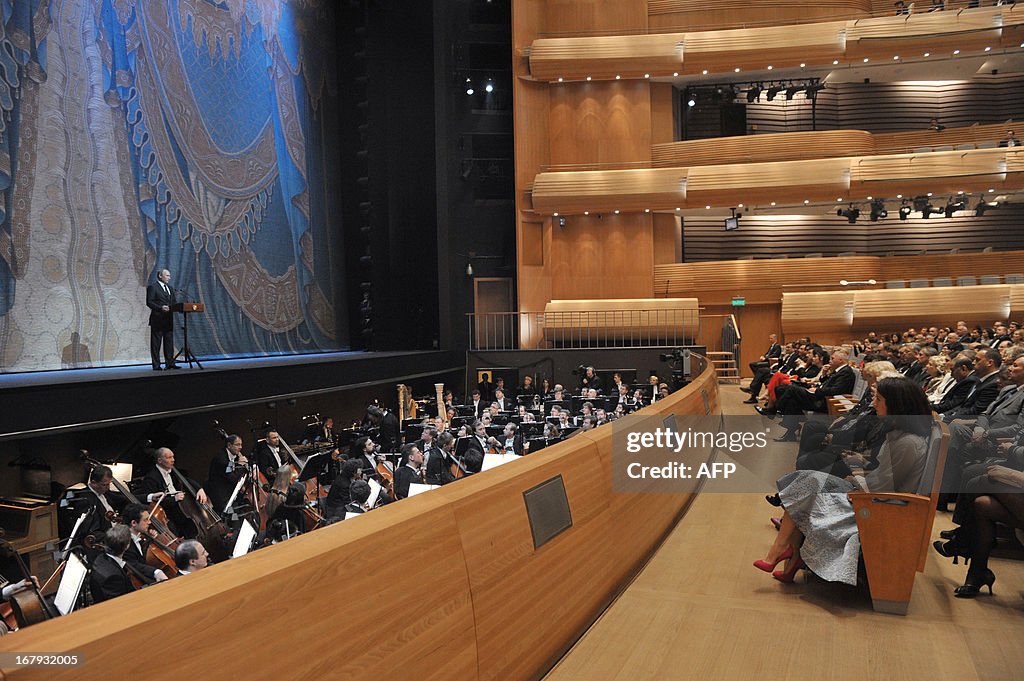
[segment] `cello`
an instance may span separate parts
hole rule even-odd
[[[151,532],[148,537],[146,556],[146,563],[162,570],[169,577],[177,576],[178,572],[174,558],[174,551],[183,539],[170,531],[165,511],[160,506],[165,494],[161,494],[159,498],[149,505]],[[133,494],[129,487],[113,475],[112,483],[120,494],[133,504],[145,505]],[[90,457],[87,450],[81,450],[81,458],[93,467],[104,465]]]
[[[42,596],[38,586],[17,550],[11,543],[2,538],[4,529],[0,528],[0,546],[13,553],[19,568],[23,576],[28,583],[28,587],[10,595],[9,602],[14,619],[19,629],[53,618],[54,614]]]

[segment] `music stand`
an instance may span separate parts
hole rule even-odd
[[[188,338],[188,316],[192,313],[201,313],[205,312],[205,306],[203,303],[191,302],[174,303],[171,307],[171,312],[180,312],[183,316],[183,346],[172,359],[176,362],[179,357],[188,364],[191,370],[193,362],[202,370],[203,368],[197,357],[190,350]]]

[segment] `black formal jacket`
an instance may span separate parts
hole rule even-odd
[[[165,305],[169,307],[175,303],[174,292],[168,284],[169,294],[164,292],[160,283],[156,282],[147,286],[146,295],[146,303],[150,310],[149,325],[156,331],[170,331],[173,327],[173,312],[164,312],[161,308]]]
[[[998,395],[999,389],[997,383],[998,371],[994,371],[983,380],[977,378],[978,382],[960,407],[944,414],[943,418],[947,423],[959,418],[966,419],[973,419],[985,411]]]
[[[264,441],[259,443],[255,451],[256,463],[266,479],[268,483],[273,484],[278,470],[278,464],[275,459],[269,443]],[[291,458],[283,446],[279,446],[278,453],[282,464],[287,464]]]
[[[403,499],[408,497],[410,484],[416,482],[421,482],[420,474],[411,467],[407,465],[402,465],[395,471],[394,478],[394,490],[396,499]]]
[[[970,374],[963,380],[957,383],[947,391],[942,400],[932,407],[935,412],[944,414],[953,410],[961,406],[975,387],[979,380],[974,374]]]
[[[90,577],[90,588],[94,602],[101,602],[134,591],[134,588],[125,570],[120,567],[108,554],[104,553],[97,556],[92,565]]]
[[[209,469],[209,475],[205,489],[216,513],[222,513],[227,502],[231,495],[238,480],[246,475],[248,469],[244,466],[235,465],[234,470],[230,473],[226,472],[229,461],[228,452],[222,449],[211,461]]]
[[[141,553],[136,545],[133,537],[130,541],[127,549],[122,557],[125,561],[129,563],[139,572],[145,575],[151,580],[155,580],[155,576],[156,568],[148,564],[144,553]],[[148,539],[143,537],[142,542],[143,552],[147,547]]]

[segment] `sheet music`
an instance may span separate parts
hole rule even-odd
[[[231,558],[239,557],[247,554],[251,547],[253,541],[257,535],[257,531],[251,523],[247,520],[243,520],[241,526],[238,531],[236,541],[233,548]]]
[[[514,454],[485,454],[481,471],[485,471],[505,464],[520,458],[520,457]]]
[[[408,495],[410,497],[438,488],[441,485],[435,485],[419,483],[410,483]]]
[[[372,479],[367,480],[370,487],[370,494],[367,500],[366,505],[371,509],[375,507],[382,489],[382,486],[376,481]]]
[[[65,553],[70,549],[72,540],[76,537],[78,532],[90,512],[86,511],[79,516],[68,538],[68,540],[63,549]]]
[[[53,603],[61,615],[66,615],[74,609],[88,570],[86,564],[74,553],[70,553],[67,559]]]
[[[228,509],[232,507],[233,503],[244,485],[248,481],[249,477],[248,475],[244,475],[237,482],[233,492],[221,513],[228,513]]]

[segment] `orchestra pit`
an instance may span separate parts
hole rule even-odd
[[[811,2],[675,0],[168,0],[164,2],[7,0],[0,35],[0,395],[0,680],[123,679],[849,679],[995,681],[1021,677],[1024,615],[1024,248],[1024,8],[990,0],[826,0]]]

